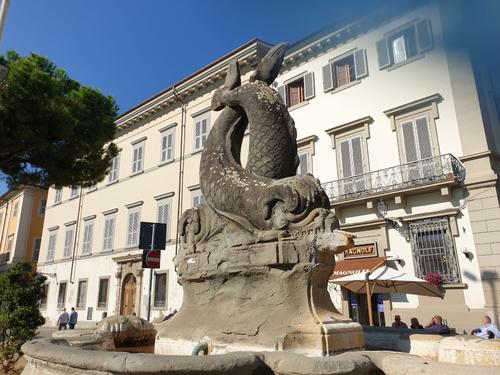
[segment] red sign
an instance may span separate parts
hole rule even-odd
[[[142,265],[143,268],[160,268],[161,255],[161,251],[159,250],[143,250]]]

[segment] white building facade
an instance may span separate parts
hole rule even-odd
[[[398,294],[373,296],[377,325],[390,324],[395,313],[407,320],[414,316],[424,322],[437,313],[459,330],[475,327],[481,314],[488,313],[498,319],[498,274],[500,270],[500,208],[496,186],[495,162],[500,139],[495,103],[482,94],[492,88],[483,88],[466,53],[449,53],[445,47],[448,25],[442,16],[452,17],[456,9],[447,9],[430,2],[423,6],[390,15],[374,15],[339,29],[325,30],[291,45],[275,87],[286,102],[296,125],[300,160],[299,173],[312,173],[321,180],[344,230],[357,234],[355,251],[340,256],[338,269],[350,273],[373,267],[389,256],[396,260],[392,265],[407,273],[423,277],[431,273],[439,273],[444,283],[445,300]],[[173,264],[176,248],[176,223],[179,213],[203,201],[198,180],[200,153],[218,114],[209,110],[212,92],[223,83],[225,68],[232,59],[239,59],[245,82],[251,69],[271,46],[255,39],[124,114],[116,121],[119,129],[115,142],[121,150],[106,179],[91,190],[65,188],[61,190],[50,189],[38,269],[49,276],[44,312],[50,324],[54,324],[62,307],[75,307],[80,313],[81,325],[92,325],[103,316],[120,313],[146,316],[150,270],[141,268],[142,251],[137,248],[139,221],[167,222],[167,248],[162,253],[161,267],[153,272],[152,308],[153,318],[160,319],[170,307],[179,308],[182,303],[182,289],[177,283]],[[331,294],[339,309],[362,323],[367,321],[366,296],[353,294],[331,284]],[[245,142],[242,152],[244,162],[247,149]]]

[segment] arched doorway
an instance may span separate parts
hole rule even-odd
[[[122,286],[122,293],[120,315],[132,315],[135,310],[136,286],[136,278],[131,272],[125,276]]]

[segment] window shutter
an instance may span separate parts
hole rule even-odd
[[[313,71],[305,74],[304,79],[304,99],[307,100],[313,98],[315,95],[314,74]]]
[[[417,160],[418,159],[415,136],[414,133],[413,124],[410,120],[410,122],[406,122],[401,125],[405,150],[406,162],[409,163]]]
[[[277,91],[279,95],[283,101],[286,106],[286,100],[285,85],[281,85],[277,87]]]
[[[332,67],[330,63],[322,67],[323,79],[323,84],[324,92],[330,91],[330,90],[334,89],[333,77],[332,72]]]
[[[299,175],[304,175],[308,173],[309,171],[308,158],[308,154],[306,153],[302,153],[304,154],[299,154]]]
[[[425,116],[416,120],[416,127],[419,147],[420,153],[420,158],[423,159],[432,157],[433,154],[427,119]]]
[[[433,42],[430,21],[428,20],[423,20],[416,23],[416,28],[418,44],[418,49],[419,53],[423,52],[432,48],[433,46]]]
[[[355,67],[356,79],[360,79],[368,75],[367,65],[366,54],[366,50],[364,49],[359,49],[361,50],[357,50],[354,54],[354,63]]]
[[[351,168],[351,157],[350,152],[349,141],[343,141],[341,142],[340,143],[341,159],[342,167],[342,177],[346,178],[347,177],[351,177],[353,174]]]
[[[379,68],[381,70],[389,66],[390,64],[390,60],[389,51],[387,45],[386,39],[384,39],[377,42],[376,45],[378,58]]]
[[[361,139],[360,137],[356,137],[351,140],[352,148],[352,152],[354,172],[353,175],[359,175],[363,174],[364,170],[363,165],[363,159],[362,150]]]

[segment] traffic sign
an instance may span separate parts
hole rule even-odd
[[[166,241],[166,224],[162,223],[144,222],[140,222],[139,249],[147,249],[164,250]],[[154,227],[154,234],[153,232],[153,225]],[[153,235],[155,236],[153,240]]]
[[[142,268],[160,268],[161,255],[161,251],[159,250],[143,250],[142,263]]]

